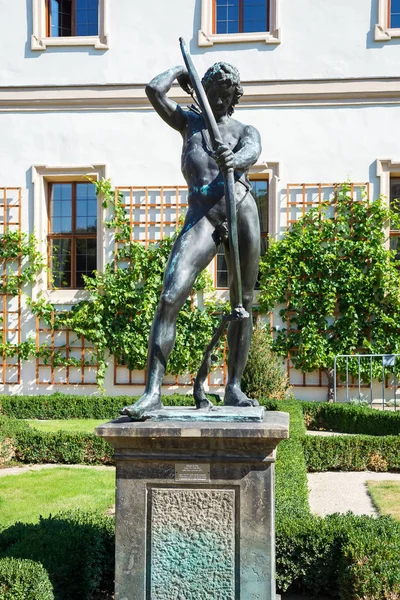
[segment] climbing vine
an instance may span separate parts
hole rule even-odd
[[[394,252],[385,248],[385,230],[390,222],[393,229],[400,226],[398,216],[386,206],[382,198],[370,203],[367,198],[357,201],[351,197],[348,186],[344,185],[337,197],[334,217],[330,216],[328,203],[306,213],[281,240],[271,242],[268,250],[261,263],[260,306],[263,311],[270,311],[278,304],[284,305],[279,313],[284,325],[276,331],[273,348],[281,357],[289,354],[295,368],[305,372],[323,369],[328,377],[328,400],[333,398],[333,368],[335,355],[359,353],[395,353],[400,351],[400,261],[395,261]],[[361,372],[365,381],[369,381],[369,367],[366,363]],[[381,377],[381,365],[374,365],[373,377]],[[357,368],[356,361],[350,361],[349,369]],[[344,363],[337,366],[343,371]]]

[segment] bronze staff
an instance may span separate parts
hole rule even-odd
[[[226,203],[229,245],[231,250],[231,263],[230,267],[236,287],[238,301],[237,305],[233,309],[227,320],[240,320],[249,317],[249,313],[243,308],[242,293],[242,286],[240,266],[236,212],[234,168],[229,168],[223,172],[224,184],[224,192]],[[214,151],[223,143],[217,123],[213,114],[206,94],[186,46],[185,42],[182,37],[179,38],[182,55],[193,87],[195,91],[210,138],[212,147]]]

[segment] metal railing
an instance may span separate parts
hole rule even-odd
[[[349,392],[349,387],[358,388],[358,400],[361,404],[364,395],[361,391],[362,387],[366,387],[363,380],[363,376],[365,361],[368,361],[367,368],[369,383],[369,404],[371,407],[374,399],[373,389],[374,373],[377,368],[382,369],[378,380],[382,379],[381,385],[382,403],[383,410],[393,401],[394,410],[397,410],[398,401],[397,398],[397,383],[396,364],[400,354],[354,354],[352,355],[337,355],[334,360],[334,400],[336,403],[337,397],[337,375],[338,373],[337,366],[338,359],[345,359],[345,370],[341,368],[339,372],[345,374],[345,386],[346,390],[345,401],[350,403]],[[393,395],[391,399],[386,400],[385,395],[385,383],[389,374],[393,376]],[[356,378],[354,375],[353,364],[349,361],[356,361]],[[349,384],[349,374],[356,383]]]

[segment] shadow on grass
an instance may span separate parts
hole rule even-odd
[[[48,574],[53,585],[56,600],[78,600],[86,598],[106,599],[111,596],[113,587],[114,565],[114,519],[95,512],[71,511],[40,519],[39,524],[28,524],[18,523],[0,531],[0,557],[10,557],[33,560],[42,563]]]

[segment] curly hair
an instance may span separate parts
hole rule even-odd
[[[240,82],[240,75],[238,69],[229,63],[223,62],[217,62],[208,69],[202,79],[202,83],[206,93],[211,84],[215,82],[229,80],[235,91],[231,105],[228,111],[229,117],[234,111],[234,107],[239,101],[244,92]]]

